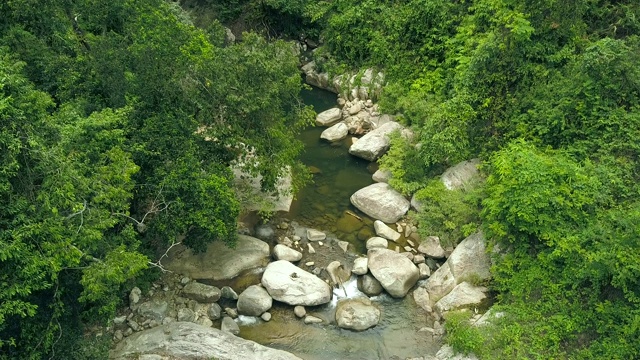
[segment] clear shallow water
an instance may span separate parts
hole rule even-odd
[[[362,332],[355,332],[337,327],[335,320],[335,305],[339,299],[345,298],[344,289],[335,289],[333,302],[325,305],[307,308],[307,313],[323,319],[323,324],[307,325],[293,314],[292,307],[276,302],[271,310],[272,318],[268,323],[256,318],[239,320],[240,336],[271,347],[288,351],[306,360],[358,359],[402,359],[436,354],[439,346],[429,335],[418,330],[432,324],[425,311],[418,307],[411,296],[398,300],[384,294],[370,299],[381,311],[381,320],[377,326]],[[351,138],[334,145],[320,139],[320,134],[325,128],[313,127],[304,131],[300,137],[307,147],[300,159],[308,166],[315,168],[314,182],[299,192],[290,212],[284,217],[308,227],[313,227],[331,234],[338,239],[348,241],[357,253],[365,253],[364,241],[374,235],[373,221],[350,204],[349,198],[356,191],[372,183],[370,162],[348,155]],[[336,94],[315,89],[302,94],[305,102],[314,106],[316,111],[320,112],[336,105]],[[361,296],[353,276],[345,285],[348,298]],[[360,220],[347,213],[347,210],[359,216]]]

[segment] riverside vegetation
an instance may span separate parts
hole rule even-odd
[[[425,0],[387,1],[357,0],[312,1],[192,0],[186,7],[210,10],[193,21],[175,3],[155,0],[97,2],[16,0],[0,3],[0,147],[0,195],[2,199],[0,247],[0,359],[51,358],[98,359],[103,348],[82,337],[83,323],[111,316],[127,288],[157,274],[157,257],[181,235],[197,251],[214,239],[233,243],[240,206],[232,189],[229,165],[240,156],[253,174],[262,174],[264,189],[272,189],[283,170],[290,167],[299,186],[306,178],[296,159],[301,147],[293,138],[310,120],[312,112],[298,101],[300,82],[296,58],[288,44],[247,33],[236,45],[228,42],[218,20],[237,24],[240,18],[266,37],[305,35],[307,43],[322,44],[313,54],[318,65],[333,74],[373,66],[385,71],[387,83],[380,97],[380,106],[415,131],[413,140],[397,136],[380,166],[392,172],[391,185],[405,194],[414,194],[429,206],[413,215],[428,232],[454,243],[480,228],[497,252],[489,285],[497,295],[493,310],[504,315],[483,328],[469,327],[463,314],[452,314],[447,321],[448,340],[457,350],[488,359],[630,359],[640,357],[640,70],[640,4],[630,0],[475,0],[465,1]],[[482,158],[486,184],[451,192],[430,179],[448,166],[473,157]]]

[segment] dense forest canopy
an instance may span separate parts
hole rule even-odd
[[[96,315],[111,316],[122,297],[123,286],[152,274],[157,253],[185,234],[186,244],[200,251],[212,240],[233,241],[240,205],[230,184],[230,164],[239,158],[251,172],[263,175],[263,187],[269,191],[287,168],[299,174],[297,131],[309,123],[311,112],[297,100],[301,85],[292,46],[273,38],[306,38],[322,45],[313,54],[318,65],[332,73],[374,66],[385,72],[387,83],[379,102],[385,111],[396,115],[416,133],[414,144],[398,136],[380,165],[393,173],[392,185],[405,194],[415,194],[429,205],[414,216],[424,230],[454,244],[478,228],[484,231],[493,249],[498,249],[490,285],[497,295],[494,311],[506,314],[487,329],[469,328],[463,314],[447,318],[448,340],[459,351],[475,353],[483,359],[631,359],[640,357],[640,44],[640,3],[630,0],[413,0],[391,1],[355,0],[312,1],[252,0],[189,0],[181,4],[192,11],[191,17],[176,3],[162,0],[70,1],[11,0],[0,3],[0,197],[0,359],[44,358],[93,359],[105,356],[99,345],[82,343],[81,324]],[[450,192],[431,179],[446,167],[473,157],[481,157],[487,183],[476,188]],[[251,25],[260,35],[244,34],[240,43],[228,43],[221,22],[230,26]]]
[[[111,316],[123,297],[122,286],[144,275],[157,259],[156,254],[184,236],[184,243],[199,252],[216,239],[233,245],[240,206],[231,184],[231,162],[243,163],[247,172],[262,175],[264,190],[271,191],[277,178],[302,167],[296,159],[301,147],[294,135],[312,119],[312,111],[298,100],[302,85],[293,48],[284,42],[268,42],[256,35],[247,33],[241,43],[226,43],[223,26],[215,23],[205,31],[194,27],[179,5],[161,0],[125,1],[25,1],[5,1],[0,4],[0,143],[1,150],[0,195],[3,204],[0,219],[0,358],[37,359],[52,356],[69,359],[77,356],[73,342],[81,338],[79,321]]]

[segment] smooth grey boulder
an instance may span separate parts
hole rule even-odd
[[[416,194],[413,194],[410,201],[410,206],[414,209],[419,212],[422,212],[425,207],[425,205],[423,201],[418,199],[416,196]]]
[[[343,123],[338,123],[328,128],[322,132],[320,138],[331,142],[338,141],[344,139],[348,135],[349,129],[347,125]]]
[[[279,244],[274,246],[273,252],[274,258],[278,260],[284,260],[292,262],[298,261],[302,259],[302,253],[285,245]]]
[[[334,124],[340,120],[342,116],[342,111],[338,108],[332,108],[317,114],[316,119],[316,124],[320,126],[330,126]]]
[[[486,241],[482,232],[478,232],[466,238],[456,247],[447,260],[451,268],[451,272],[455,278],[457,284],[470,279],[477,281],[485,280],[490,278],[491,260],[489,254],[487,254],[485,245]]]
[[[349,153],[353,155],[369,161],[374,161],[386,153],[390,145],[390,134],[394,131],[403,129],[401,125],[395,122],[391,122],[383,125],[376,129],[371,131],[363,136],[349,148]]]
[[[429,293],[431,300],[433,304],[449,293],[456,285],[468,280],[477,281],[489,279],[491,275],[490,272],[491,263],[489,255],[486,252],[484,235],[480,231],[466,238],[457,246],[444,264],[433,273],[424,286]]]
[[[239,295],[237,305],[238,313],[243,315],[254,316],[259,316],[272,308],[272,299],[268,292],[261,286],[257,285],[251,285]]]
[[[330,286],[318,277],[298,267],[287,261],[281,260],[270,263],[266,268],[261,279],[262,284],[273,299],[292,305],[313,306],[328,303],[331,299],[332,292]]]
[[[233,318],[227,316],[222,319],[221,326],[221,331],[229,333],[235,335],[239,335],[240,331],[238,324],[235,322]]]
[[[357,331],[362,331],[368,329],[377,325],[380,319],[380,310],[375,306],[371,302],[368,298],[355,298],[351,299],[345,299],[339,301],[336,307],[336,312],[335,316],[337,324],[340,328],[350,329]]]
[[[168,311],[168,305],[167,301],[155,299],[153,300],[144,302],[139,305],[136,310],[138,314],[147,318],[153,319],[160,323],[167,315]]]
[[[207,310],[207,316],[212,320],[216,320],[220,319],[222,311],[221,306],[216,303],[211,303]]]
[[[362,292],[368,296],[376,296],[383,292],[383,288],[380,283],[376,278],[369,274],[366,274],[357,278],[357,288]]]
[[[350,199],[351,203],[361,211],[375,219],[381,220],[386,223],[396,223],[400,218],[406,214],[409,209],[410,205],[409,201],[398,192],[385,183],[375,183],[359,190],[352,195]]]
[[[367,240],[366,245],[365,245],[367,250],[370,250],[376,248],[385,248],[385,250],[388,246],[388,241],[385,239],[381,237],[372,237]]]
[[[221,296],[221,290],[217,287],[200,283],[195,281],[189,283],[182,289],[182,293],[184,297],[203,303],[211,303],[215,302],[219,300]]]
[[[173,322],[136,333],[122,340],[109,354],[110,360],[123,359],[154,358],[148,356],[159,355],[164,359],[196,360],[201,359],[239,360],[256,359],[291,360],[299,360],[301,359],[285,351],[272,349],[248,340],[243,339],[217,329],[211,328],[188,322]]]
[[[369,269],[373,276],[379,281],[382,286],[391,296],[399,298],[404,297],[411,288],[415,285],[419,278],[419,270],[407,257],[391,250],[379,248],[368,250],[368,263]]]
[[[392,176],[391,172],[387,170],[382,170],[378,169],[372,176],[372,180],[375,182],[379,182],[388,183]]]
[[[477,158],[461,162],[447,169],[441,176],[441,180],[447,189],[452,190],[463,188],[473,184],[474,182],[479,180],[479,176],[478,167],[481,161]]]
[[[417,250],[421,253],[432,258],[445,258],[445,250],[442,248],[439,237],[435,236],[429,236],[420,242]]]
[[[243,271],[263,266],[269,263],[270,259],[269,245],[265,242],[256,238],[245,235],[238,235],[235,249],[230,248],[220,241],[215,241],[209,244],[205,253],[194,254],[190,249],[180,246],[175,246],[169,253],[169,258],[165,263],[165,267],[169,270],[188,276],[195,279],[207,279],[216,281],[230,279],[236,277]]]

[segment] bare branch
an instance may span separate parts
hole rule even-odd
[[[164,259],[162,258],[168,257],[168,252],[174,247],[181,244],[181,241],[176,242],[174,241],[166,250],[164,254],[155,262],[153,262],[149,261],[148,264],[155,267],[159,268],[162,272],[173,272],[165,268],[160,262]]]

